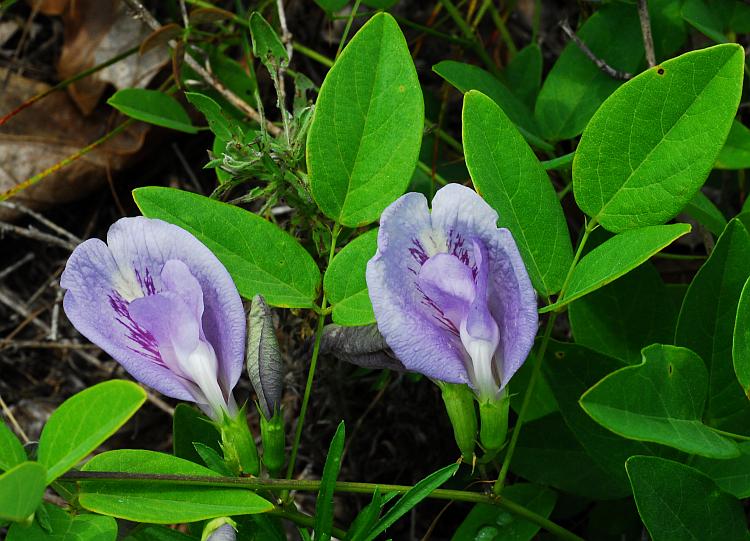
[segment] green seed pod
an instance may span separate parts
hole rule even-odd
[[[285,449],[286,443],[284,422],[282,412],[277,410],[270,419],[266,419],[262,412],[260,416],[261,435],[263,446],[263,454],[262,459],[271,477],[278,477],[285,462]]]
[[[442,396],[448,415],[453,427],[455,440],[465,462],[472,464],[474,460],[474,453],[477,430],[477,422],[473,391],[466,384],[453,384],[441,382],[437,382],[442,392]]]

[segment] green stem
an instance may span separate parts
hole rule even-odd
[[[477,41],[476,36],[472,28],[464,19],[457,7],[453,4],[452,0],[439,0],[446,11],[454,21],[464,35],[472,44],[472,48],[489,70],[495,74],[499,73],[497,67],[481,43]]]
[[[499,12],[494,5],[489,7],[492,20],[498,29],[503,40],[511,54],[511,58],[517,54],[517,48],[508,30],[506,25]]]
[[[524,394],[524,398],[518,416],[498,477],[493,487],[493,493],[499,497],[501,495],[511,462],[520,434],[536,383],[539,377],[541,366],[551,335],[551,333],[558,313],[552,313],[547,322],[544,334],[535,358],[531,377],[527,388]]]
[[[361,0],[356,0],[352,8],[352,10],[347,20],[346,25],[337,50],[335,57],[337,59],[343,49],[354,18],[358,10]]]
[[[532,34],[531,43],[538,43],[538,38],[540,26],[541,18],[542,0],[534,0],[534,10],[532,18]]]
[[[711,430],[716,433],[729,438],[742,441],[750,441],[750,436],[743,435],[724,431],[710,426],[706,425]]]
[[[298,42],[294,41],[292,45],[294,50],[311,59],[329,68],[330,68],[334,65],[334,61],[322,54],[301,44]]]
[[[573,184],[574,183],[570,182],[563,187],[557,194],[558,199],[561,200],[571,191],[573,187]]]
[[[450,182],[436,172],[433,172],[432,168],[423,162],[418,160],[417,167],[422,171],[433,179],[442,186],[444,186]]]
[[[395,15],[393,16],[399,24],[413,28],[425,34],[442,39],[455,44],[467,47],[473,46],[472,42],[465,39],[456,37],[439,31],[433,28],[413,22],[406,18]]]
[[[286,479],[291,479],[293,474],[307,409],[311,393],[320,347],[325,320],[325,311],[327,307],[327,300],[324,293],[319,313],[314,345],[300,413],[298,419],[289,463],[286,474]],[[333,228],[328,263],[329,267],[334,257],[337,239],[342,227],[337,222]],[[288,492],[285,492],[283,499],[288,498]]]
[[[284,509],[280,507],[276,507],[267,514],[269,515],[276,516],[291,521],[298,525],[308,527],[315,527],[315,518],[306,514],[290,509]],[[338,538],[342,539],[346,536],[347,532],[340,528],[334,526],[331,531],[332,534]]]
[[[187,476],[167,474],[149,474],[114,472],[80,471],[70,471],[62,476],[61,480],[83,481],[87,480],[135,482],[142,481],[150,484],[161,482],[193,486],[235,487],[259,491],[266,490],[276,491],[280,490],[318,492],[322,481],[316,480],[289,480],[210,476]],[[427,496],[436,499],[488,504],[503,508],[538,525],[561,539],[572,541],[583,541],[580,537],[540,515],[506,498],[477,492],[442,489],[436,489]],[[337,492],[360,494],[371,494],[377,489],[382,493],[394,493],[403,494],[411,490],[414,486],[351,482],[339,482],[334,486]]]
[[[554,170],[561,169],[571,164],[575,156],[575,151],[567,154],[541,162],[545,169],[546,170]]]

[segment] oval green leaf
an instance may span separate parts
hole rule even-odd
[[[133,196],[144,216],[161,219],[184,228],[206,245],[224,265],[234,280],[241,295],[249,299],[258,294],[262,294],[270,305],[291,308],[311,308],[317,296],[320,283],[320,272],[313,259],[297,240],[274,224],[244,209],[195,194],[175,189],[159,187],[146,187],[134,190]]]
[[[407,44],[395,20],[388,14],[380,13],[368,21],[345,48],[321,86],[307,140],[307,162],[313,198],[325,214],[343,225],[354,227],[374,222],[386,207],[405,191],[416,165],[424,124],[424,107],[421,89]]]
[[[87,456],[128,421],[146,400],[146,392],[139,386],[133,382],[121,380],[111,380],[93,386],[71,397],[61,404],[50,417],[41,433],[38,450],[38,461],[47,467],[47,484],[52,482]]]
[[[583,257],[574,270],[564,297],[553,304],[540,309],[540,313],[556,310],[581,297],[611,282],[637,267],[649,258],[691,230],[691,225],[679,223],[667,225],[645,227],[624,232],[611,238]]]
[[[750,129],[735,119],[733,122],[727,138],[718,156],[714,167],[718,169],[743,169],[750,168]]]
[[[37,519],[28,526],[17,524],[10,528],[6,541],[116,541],[118,530],[117,523],[112,517],[83,513],[72,515],[68,512],[50,503],[44,503],[37,515]],[[44,526],[42,526],[38,516],[43,513],[45,517]]]
[[[314,526],[315,540],[320,541],[330,541],[334,514],[334,498],[336,483],[340,471],[345,439],[345,428],[344,421],[341,421],[338,426],[330,444],[324,467],[317,499]]]
[[[556,293],[562,286],[573,258],[570,236],[560,202],[545,170],[506,114],[493,100],[478,91],[470,91],[465,95],[463,110],[463,139],[466,162],[475,188],[499,214],[499,225],[510,230],[519,248],[535,288],[544,296]]]
[[[157,524],[167,524],[199,521],[224,516],[252,514],[267,512],[273,508],[272,504],[251,491],[217,487],[181,485],[149,480],[143,481],[131,481],[81,480],[79,502],[87,510],[127,520]],[[195,476],[221,477],[210,469],[167,454],[142,450],[121,450],[102,453],[91,460],[83,467],[83,471],[100,471],[139,474],[163,474]]]
[[[488,71],[473,65],[449,60],[445,60],[433,66],[432,70],[461,92],[466,93],[472,90],[479,91],[493,100],[503,111],[525,138],[536,147],[548,151],[553,151],[554,147],[544,141],[539,135],[539,128],[530,110],[509,88]]]
[[[609,430],[626,438],[663,444],[688,453],[713,458],[734,458],[741,454],[736,443],[718,434],[702,423],[708,388],[708,374],[703,360],[690,350],[673,346],[653,345],[643,350],[643,361],[641,365],[625,367],[610,374],[587,391],[580,399],[581,407],[597,422]]]
[[[17,465],[27,460],[27,455],[21,443],[9,427],[0,421],[0,472],[8,470]]]
[[[654,541],[695,540],[716,541],[733,539],[740,540],[747,539],[747,524],[741,502],[720,490],[712,480],[694,468],[672,461],[656,457],[634,456],[627,460],[625,465],[640,516]]]
[[[706,420],[712,425],[727,431],[748,433],[750,420],[750,405],[733,367],[732,354],[733,333],[740,295],[750,274],[750,235],[739,219],[733,219],[719,239],[709,258],[698,271],[688,289],[679,314],[674,343],[688,348],[697,353],[706,363],[710,375]]]
[[[739,102],[743,80],[744,50],[737,44],[728,44],[690,52],[650,69],[623,85],[609,97],[592,118],[582,136],[573,163],[573,178],[575,198],[580,208],[607,229],[614,232],[663,223],[678,214],[693,197],[707,177],[727,136]]]
[[[334,258],[324,276],[323,284],[326,295],[332,306],[332,317],[334,322],[344,326],[357,326],[366,325],[376,322],[366,283],[366,264],[375,254],[377,247],[377,240],[378,230],[374,229],[358,237],[345,246]]]
[[[108,104],[129,117],[155,125],[188,133],[198,133],[198,128],[192,125],[190,118],[185,110],[177,100],[170,96],[157,90],[133,88],[119,90],[107,100]]]
[[[750,398],[750,277],[745,283],[741,293],[737,310],[733,338],[732,356],[735,372],[740,383],[746,395]]]
[[[7,520],[17,522],[25,521],[29,518],[41,502],[47,484],[46,479],[47,472],[44,466],[35,462],[23,462],[10,469],[0,476],[0,521]]]

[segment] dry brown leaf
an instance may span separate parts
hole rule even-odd
[[[70,3],[63,17],[65,40],[61,56],[58,63],[58,72],[61,79],[65,79],[104,62],[140,44],[150,33],[150,29],[141,21],[133,17],[119,0],[76,0]],[[157,72],[170,59],[166,50],[154,49],[142,56],[135,54],[71,85],[68,90],[72,98],[84,114],[90,114],[98,103],[109,82],[118,89],[146,86]]]
[[[6,124],[0,127],[0,192],[4,192],[30,177],[50,167],[106,134],[113,126],[109,121],[110,111],[99,110],[84,118],[68,95],[62,92],[56,92],[22,111]],[[106,166],[113,172],[122,168],[142,146],[149,126],[136,122],[121,134],[64,168],[18,194],[12,199],[33,208],[39,209],[81,198],[106,182]],[[5,112],[15,109],[27,98],[49,88],[46,84],[12,74],[4,91],[0,95],[0,111]],[[0,209],[0,220],[13,217],[7,209]],[[6,71],[0,68],[0,79],[5,79]]]
[[[64,12],[71,0],[26,0],[28,5],[42,14],[48,16],[59,16]]]

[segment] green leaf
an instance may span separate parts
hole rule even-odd
[[[702,423],[702,419],[708,388],[708,373],[702,359],[688,349],[662,345],[653,345],[643,350],[643,363],[637,366],[628,366],[610,374],[586,392],[580,399],[581,406],[593,419],[606,428],[617,434],[630,439],[653,442],[670,446],[688,453],[713,458],[733,458],[739,456],[739,449],[736,443],[718,434]]]
[[[747,539],[747,525],[744,512],[739,501],[721,491],[712,480],[693,468],[675,462],[654,457],[634,456],[625,463],[639,513],[650,534],[653,541],[696,540],[707,541],[740,540]]]
[[[38,449],[38,461],[47,468],[47,484],[51,483],[91,453],[102,443],[116,432],[140,407],[146,401],[146,393],[142,388],[133,382],[121,380],[110,380],[93,386],[71,397],[61,404],[50,417],[41,433]]]
[[[687,292],[680,312],[675,335],[675,344],[686,347],[697,353],[705,362],[709,371],[709,390],[705,420],[709,425],[729,431],[747,433],[750,425],[750,405],[737,380],[732,361],[733,330],[741,291],[750,274],[750,236],[740,220],[733,219],[719,239],[711,255],[695,276]]]
[[[230,477],[234,475],[231,469],[227,465],[222,455],[216,450],[209,446],[199,442],[194,442],[193,446],[195,450],[201,458],[202,462],[211,470],[223,476]]]
[[[376,523],[379,517],[383,503],[383,497],[377,485],[372,495],[371,502],[358,514],[348,530],[344,541],[360,541],[371,529]]]
[[[41,503],[46,486],[46,468],[41,464],[34,462],[22,462],[0,475],[0,521],[6,520],[20,522],[27,520]]]
[[[269,69],[273,69],[273,66],[279,66],[283,64],[288,64],[289,60],[285,46],[274,30],[259,12],[253,12],[250,17],[249,24],[252,40],[253,54],[263,62]]]
[[[277,226],[250,212],[238,207],[220,202],[195,194],[175,189],[158,187],[146,187],[134,190],[133,196],[144,216],[162,219],[186,229],[207,246],[225,266],[234,280],[242,296],[249,299],[258,294],[263,295],[269,304],[289,308],[311,308],[317,296],[320,283],[320,273],[313,259],[297,240]]]
[[[203,464],[203,459],[194,447],[194,443],[200,443],[209,447],[218,453],[221,449],[219,442],[221,438],[219,432],[213,422],[193,407],[187,404],[182,403],[177,405],[173,418],[173,451],[175,456],[188,460],[197,464]]]
[[[433,491],[438,488],[454,475],[459,468],[459,464],[451,464],[429,475],[417,483],[399,498],[393,506],[386,512],[369,533],[365,540],[372,541],[405,514],[413,508]]]
[[[535,115],[542,127],[546,138],[552,140],[570,139],[581,133],[589,120],[603,102],[621,83],[603,72],[584,54],[576,44],[570,41],[554,64],[541,89],[536,104]],[[613,3],[599,9],[586,21],[577,34],[596,56],[615,69],[633,73],[638,69],[644,55],[640,25],[635,6]]]
[[[7,470],[27,460],[27,455],[21,443],[7,425],[0,421],[0,472]]]
[[[198,128],[193,126],[187,113],[179,102],[172,97],[157,90],[134,88],[127,88],[118,91],[106,101],[109,105],[126,115],[135,119],[159,126],[188,133],[198,133]]]
[[[594,115],[584,131],[573,161],[573,178],[575,198],[580,208],[609,231],[618,232],[643,226],[660,224],[676,216],[694,196],[707,177],[727,136],[739,102],[742,87],[744,51],[736,43],[690,52],[648,70],[626,83],[610,96]]]
[[[6,541],[115,541],[118,531],[117,522],[111,517],[84,513],[73,516],[64,510],[49,503],[44,503],[43,508],[47,516],[47,529],[41,526],[37,519],[28,527],[16,524],[10,528]]]
[[[733,337],[732,355],[734,368],[738,380],[746,395],[750,398],[750,277],[744,285],[740,295],[739,302],[737,308]]]
[[[666,247],[678,238],[688,233],[692,229],[689,224],[678,224],[651,226],[630,230],[612,237],[583,257],[574,270],[564,297],[553,304],[540,309],[540,313],[556,310],[585,295],[611,282],[642,264],[649,258]]]
[[[560,202],[544,168],[505,114],[490,98],[476,91],[470,91],[465,95],[463,110],[463,140],[467,166],[476,189],[499,214],[499,226],[509,228],[517,244],[535,287],[544,297],[556,293],[562,286],[573,258],[570,236]]]
[[[192,522],[225,516],[263,513],[272,510],[272,504],[251,491],[205,486],[193,486],[150,481],[129,481],[81,480],[79,501],[82,507],[91,511],[132,521],[165,524]],[[106,452],[96,456],[82,467],[83,471],[99,471],[141,474],[162,474],[221,477],[209,469],[171,455],[143,450],[120,450]]]
[[[365,274],[367,262],[373,257],[376,251],[378,230],[374,229],[361,235],[349,243],[336,255],[325,273],[323,285],[327,298],[332,306],[332,317],[334,322],[346,326],[357,326],[370,324],[375,322],[375,318],[367,287]]]
[[[511,466],[511,471],[532,482],[553,487],[557,489],[589,499],[604,499],[621,498],[631,494],[626,481],[615,478],[590,456],[568,427],[560,413],[557,412],[523,425]],[[582,417],[598,429],[603,430],[581,412]]]
[[[476,504],[452,536],[451,541],[469,541],[501,539],[508,541],[531,541],[540,529],[540,526],[515,515],[497,506],[485,504]],[[548,488],[531,484],[517,483],[503,489],[503,496],[545,518],[549,517],[556,503],[556,494]]]
[[[417,162],[424,122],[424,107],[421,89],[407,44],[395,20],[389,14],[381,13],[373,17],[360,29],[341,54],[321,86],[307,140],[307,163],[313,197],[323,212],[329,217],[343,225],[354,227],[374,222],[386,207],[404,192]]]
[[[733,122],[727,138],[718,156],[714,167],[718,169],[743,169],[750,168],[750,129],[735,119]]]
[[[536,43],[531,43],[525,47],[514,56],[508,64],[502,74],[508,88],[510,88],[532,111],[541,85],[543,61],[541,49]]]
[[[640,363],[642,347],[655,343],[669,343],[673,340],[677,318],[682,300],[672,302],[672,293],[664,283],[653,265],[645,263],[611,283],[571,303],[568,310],[571,327],[576,343],[631,364]]]
[[[133,530],[122,541],[197,541],[196,537],[190,536],[165,526],[159,525],[142,525]]]
[[[535,146],[543,150],[552,151],[553,147],[544,141],[539,135],[540,129],[529,109],[511,90],[492,74],[474,65],[448,60],[433,66],[432,70],[464,94],[472,90],[478,91],[492,99],[503,111],[528,141]]]
[[[709,231],[718,237],[727,225],[727,220],[721,212],[708,197],[707,198],[700,190],[686,206],[683,211],[695,219]]]
[[[559,410],[553,394],[543,374],[538,374],[534,392],[530,399],[524,416],[525,422],[527,422],[544,417]],[[516,413],[520,413],[524,399],[525,391],[528,387],[533,370],[534,362],[525,362],[518,370],[508,384],[509,393],[511,398],[510,406]]]
[[[339,11],[348,4],[349,0],[314,0],[318,5],[325,10],[330,13]]]
[[[342,455],[345,441],[345,429],[344,424],[342,420],[338,426],[336,432],[331,441],[321,479],[321,483],[316,504],[316,509],[314,527],[316,541],[329,541],[331,537],[331,531],[333,527],[334,503],[334,496],[337,479],[340,471]]]
[[[689,24],[709,38],[718,43],[726,43],[727,39],[723,32],[725,25],[725,21],[723,16],[716,8],[721,8],[721,4],[727,5],[727,2],[711,2],[711,7],[701,0],[685,0],[682,9],[682,16]]]
[[[712,459],[701,457],[695,457],[690,463],[691,466],[701,471],[713,479],[720,488],[726,492],[738,498],[744,499],[750,497],[750,442],[745,442],[739,443],[741,455],[733,459]]]
[[[194,92],[186,92],[185,96],[191,104],[205,116],[211,130],[217,137],[225,141],[231,140],[237,128],[232,126],[229,119],[225,116],[220,105],[210,97],[200,93]]]
[[[578,345],[551,341],[543,363],[544,374],[554,394],[565,422],[591,458],[608,476],[610,486],[612,486],[610,498],[621,497],[629,493],[629,485],[623,466],[626,459],[633,455],[658,455],[672,458],[680,454],[673,449],[646,442],[626,439],[604,428],[592,419],[580,406],[579,399],[593,385],[612,372],[623,367],[625,363],[592,351]]]

